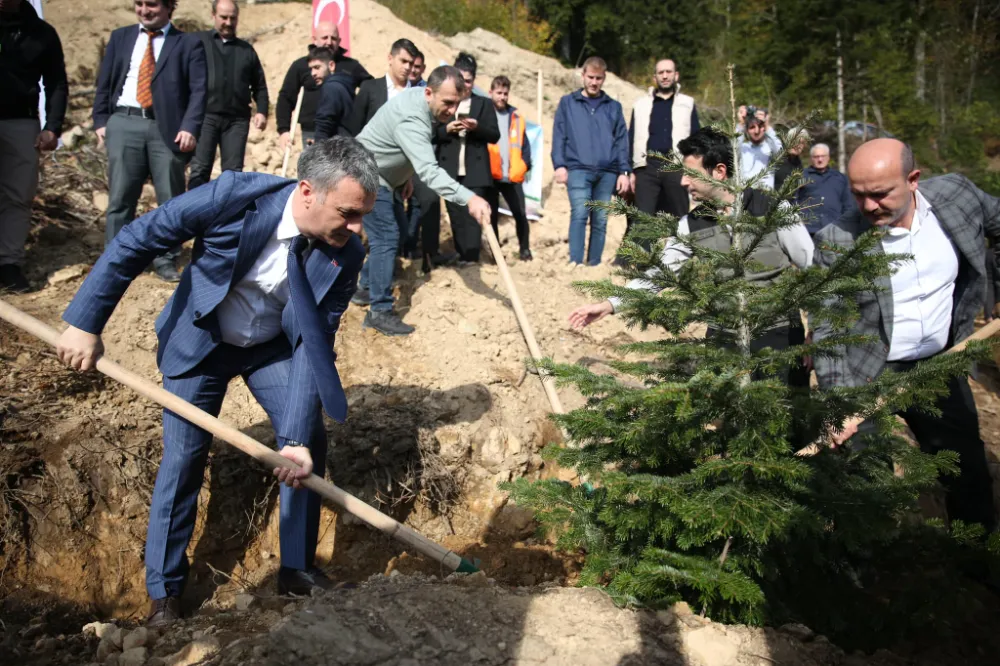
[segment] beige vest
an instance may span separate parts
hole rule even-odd
[[[633,127],[634,137],[632,161],[633,168],[646,167],[646,153],[649,136],[649,126],[654,94],[654,89],[650,88],[647,94],[635,101],[633,105]],[[674,149],[677,150],[678,143],[689,136],[691,132],[691,117],[694,106],[694,99],[690,96],[682,94],[678,91],[674,93],[674,100],[672,110],[672,141]]]

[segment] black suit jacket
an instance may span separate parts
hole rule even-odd
[[[173,141],[180,130],[186,131],[199,137],[205,111],[207,83],[206,54],[198,34],[185,34],[172,24],[165,36],[152,80],[153,106],[157,126],[166,145],[174,152],[180,154],[179,145]],[[139,36],[138,23],[112,31],[101,65],[96,88],[93,111],[94,129],[104,128],[116,107],[129,70],[133,49]]]
[[[345,127],[352,136],[356,136],[365,126],[377,112],[388,100],[388,92],[386,78],[384,76],[363,82],[355,99],[352,113]]]
[[[471,99],[470,116],[478,122],[476,129],[469,131],[466,136],[465,161],[465,174],[462,184],[467,188],[492,187],[494,183],[491,171],[488,144],[499,142],[501,134],[497,122],[496,114],[491,100],[474,94]],[[440,166],[453,178],[458,178],[458,163],[461,142],[459,135],[447,133],[447,124],[443,123],[437,126],[435,139],[438,146],[438,158]]]

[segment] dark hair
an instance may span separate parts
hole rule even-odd
[[[916,161],[912,149],[909,144],[904,142],[901,152],[901,162],[903,177],[907,178],[917,167]]]
[[[171,16],[176,9],[179,0],[159,0],[160,3],[165,7],[170,10]],[[133,0],[133,7],[135,3],[135,0]],[[213,15],[214,13],[214,4],[213,6]]]
[[[316,61],[331,62],[335,60],[335,55],[332,49],[325,47],[317,47],[313,46],[309,50],[307,62],[312,61]]]
[[[504,87],[509,89],[511,86],[511,81],[507,76],[503,75],[499,75],[494,78],[491,83],[490,89],[492,90],[497,88]]]
[[[412,58],[416,58],[419,51],[413,42],[405,38],[401,38],[392,43],[390,50],[390,55],[395,56],[402,50],[406,51]]]
[[[464,51],[458,54],[454,63],[454,67],[461,71],[471,73],[475,78],[477,71],[477,62],[474,56]]]
[[[463,94],[465,90],[465,83],[460,71],[456,68],[452,66],[443,65],[434,69],[427,78],[427,83],[426,87],[435,92],[439,90],[442,84],[448,80],[453,81],[459,94]]]
[[[413,56],[414,60],[426,60],[424,53],[418,50]]]
[[[683,157],[693,156],[702,158],[702,165],[706,171],[710,171],[720,163],[726,167],[727,179],[734,174],[734,160],[731,139],[725,134],[711,127],[705,127],[678,143],[678,149]]]
[[[212,0],[211,5],[211,9],[213,17],[217,14],[217,6],[221,0]],[[237,0],[228,0],[233,4],[236,13],[238,16],[240,9]]]

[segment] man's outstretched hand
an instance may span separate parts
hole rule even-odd
[[[610,301],[606,300],[601,302],[580,306],[570,313],[569,318],[569,322],[572,328],[579,331],[588,325],[597,321],[608,315],[613,313],[614,309]]]
[[[273,471],[279,482],[296,489],[302,488],[301,481],[311,475],[313,468],[313,463],[310,451],[307,447],[300,445],[286,445],[279,451],[280,455],[299,465],[300,469],[294,469],[286,467],[275,467]]]
[[[70,325],[60,336],[57,346],[57,355],[60,361],[78,371],[87,371],[95,368],[98,360],[104,353],[103,343],[100,335],[92,334]]]

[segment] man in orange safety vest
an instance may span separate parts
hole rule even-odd
[[[529,242],[529,224],[526,214],[523,184],[526,175],[531,169],[530,145],[525,134],[525,121],[508,102],[511,83],[508,77],[501,75],[492,80],[490,92],[501,133],[500,141],[488,146],[491,170],[495,186],[487,197],[491,207],[491,220],[493,228],[499,239],[498,222],[499,194],[503,196],[515,220],[521,260],[528,261],[532,260]]]

